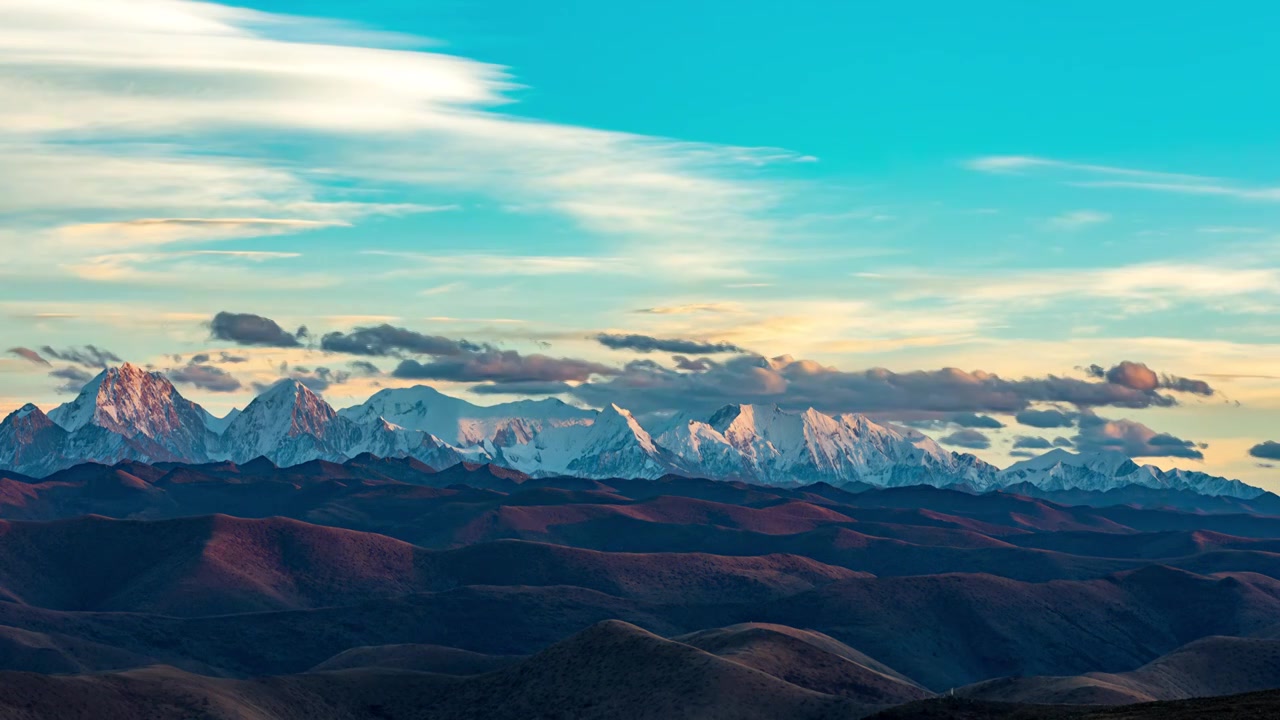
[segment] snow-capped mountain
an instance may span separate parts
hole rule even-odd
[[[675,455],[658,445],[630,412],[612,404],[601,411],[590,425],[566,425],[549,427],[526,442],[501,449],[496,462],[532,475],[570,475],[595,478],[625,477],[654,478],[686,470]]]
[[[1019,462],[1000,472],[998,478],[999,486],[1010,486],[1025,482],[1047,491],[1074,490],[1104,491],[1128,485],[1137,485],[1159,489],[1187,490],[1206,495],[1251,499],[1261,495],[1264,491],[1241,482],[1197,472],[1178,469],[1166,470],[1150,465],[1139,465],[1123,453],[1112,451],[1078,454],[1062,449],[1054,449],[1043,455]]]
[[[164,375],[126,363],[118,368],[105,369],[85,386],[75,399],[56,408],[47,417],[68,433],[69,455],[78,459],[111,462],[126,458],[148,461],[176,461],[206,457],[217,437],[206,426],[207,413],[198,405],[184,398]]]
[[[7,416],[0,424],[0,468],[13,468],[29,475],[40,476],[51,473],[65,466],[68,460],[63,454],[67,432],[55,423],[35,405],[27,404]]]
[[[786,412],[773,405],[729,405],[703,421],[687,419],[667,429],[658,439],[658,444],[675,454],[682,465],[714,477],[732,477],[765,484],[791,484],[821,481],[836,483],[858,481],[885,487],[918,484],[951,485],[963,482],[982,490],[993,482],[996,469],[974,457],[948,452],[920,433],[878,425],[862,415],[846,414],[833,417],[811,409],[801,413]]]
[[[363,404],[341,410],[340,415],[361,425],[372,423],[379,418],[405,429],[425,432],[455,446],[479,446],[488,441],[498,446],[527,442],[535,434],[549,427],[590,424],[595,416],[594,412],[573,407],[557,399],[527,400],[490,406],[480,406],[443,394],[427,385],[408,388],[384,389],[375,394]]]
[[[346,449],[353,446],[360,436],[359,429],[349,420],[339,417],[331,406],[299,381],[289,379],[277,382],[256,398],[230,422],[222,434],[218,455],[234,462],[244,462],[263,455],[278,465],[290,465],[317,459],[341,461],[347,459]]]
[[[615,404],[598,411],[576,408],[556,400],[524,401],[484,407],[423,387],[381,390],[363,404],[337,411],[299,381],[283,380],[268,388],[243,409],[218,418],[183,397],[163,375],[127,365],[102,371],[75,399],[46,414],[31,404],[0,421],[0,469],[40,477],[81,462],[156,461],[246,463],[262,456],[282,467],[319,459],[341,462],[360,455],[414,458],[438,471],[461,462],[492,463],[536,476],[564,474],[590,478],[653,478],[675,474],[780,485],[859,482],[884,487],[915,485],[960,486],[983,491],[1027,483],[1046,491],[1105,490],[1133,485],[1250,499],[1263,492],[1240,482],[1196,472],[1141,466],[1119,452],[1078,455],[1059,449],[999,471],[973,455],[950,452],[917,430],[877,423],[857,414],[828,415],[812,409],[795,413],[770,405],[729,405],[708,416],[681,414],[638,417]]]

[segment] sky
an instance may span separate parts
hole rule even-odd
[[[242,6],[172,0],[0,0],[0,246],[0,415],[31,401],[48,408],[65,401],[100,367],[126,360],[167,373],[186,396],[222,414],[281,377],[300,377],[338,407],[359,403],[378,388],[425,383],[480,403],[550,395],[595,408],[612,401],[640,412],[705,412],[727,402],[768,402],[914,424],[949,446],[1004,465],[1051,445],[1122,450],[1149,463],[1202,470],[1280,489],[1280,146],[1273,32],[1280,10],[1274,3],[778,2],[443,2],[262,0]]]

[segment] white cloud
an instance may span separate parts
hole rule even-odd
[[[965,166],[973,170],[990,173],[1017,173],[1034,170],[1054,170],[1078,173],[1155,178],[1186,181],[1198,181],[1210,179],[1202,176],[1097,164],[1084,163],[1032,156],[983,156],[969,160]]]
[[[960,305],[999,303],[1010,311],[1048,301],[1068,298],[1098,298],[1131,301],[1124,309],[1139,312],[1190,301],[1206,302],[1255,294],[1280,294],[1280,269],[1240,267],[1202,263],[1152,262],[1105,268],[1030,270],[1016,273],[954,276],[932,275],[899,276],[897,297],[904,299],[935,297]]]
[[[1090,210],[1078,210],[1065,213],[1052,218],[1048,222],[1051,227],[1070,230],[1108,222],[1111,218],[1111,214]]]
[[[782,197],[776,181],[742,179],[760,165],[808,159],[778,150],[693,143],[523,119],[497,112],[515,84],[505,68],[461,57],[403,47],[414,39],[369,32],[329,22],[185,0],[0,0],[0,195],[0,209],[18,213],[93,211],[99,216],[74,222],[116,231],[137,217],[215,217],[224,213],[301,222],[345,222],[393,209],[341,190],[353,178],[365,186],[491,195],[503,204],[565,215],[589,230],[635,239],[621,249],[631,255],[657,256],[690,240],[741,244],[768,238],[767,213]],[[236,141],[261,130],[290,143],[288,158],[270,154],[269,145]],[[169,238],[178,230],[150,228],[153,235]],[[279,230],[245,225],[238,230]]]
[[[1069,185],[1077,187],[1124,189],[1177,194],[1227,197],[1255,201],[1280,201],[1280,187],[1251,187],[1235,181],[1209,176],[1075,162],[1030,156],[983,156],[968,161],[965,165],[971,170],[994,174],[1020,174],[1035,172],[1050,174]]]

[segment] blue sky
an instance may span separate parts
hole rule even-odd
[[[1268,3],[954,3],[720,2],[690,3],[270,2],[241,7],[165,0],[46,3],[0,0],[7,22],[0,32],[0,234],[11,260],[0,271],[0,331],[13,347],[65,349],[89,344],[169,372],[224,351],[247,361],[218,366],[242,385],[229,393],[191,384],[182,391],[217,411],[245,404],[255,383],[317,367],[342,368],[359,358],[323,351],[315,337],[384,323],[509,351],[619,366],[633,359],[673,364],[669,356],[612,350],[593,339],[602,332],[729,343],[766,357],[787,355],[848,373],[881,366],[900,374],[954,367],[1012,378],[1092,378],[1079,368],[1138,361],[1165,375],[1205,380],[1215,393],[1166,394],[1176,402],[1089,406],[1087,412],[1191,441],[1204,458],[1154,458],[1280,487],[1275,470],[1248,451],[1280,430],[1280,240],[1273,37],[1280,9]],[[212,336],[207,322],[219,311],[256,314],[291,329],[306,324],[314,340],[294,348],[247,346]],[[11,354],[0,360],[0,412],[31,399],[50,406],[66,398],[50,368]],[[1008,463],[1015,435],[1046,434],[988,406],[1001,421],[981,455]],[[351,376],[325,391],[340,406],[407,378]],[[477,393],[474,379],[431,379],[445,390],[489,401],[514,396]],[[948,424],[927,402],[887,414]],[[387,374],[400,357],[372,359]]]

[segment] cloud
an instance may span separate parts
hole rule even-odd
[[[949,422],[953,423],[962,427],[969,428],[999,429],[1004,427],[1004,423],[995,418],[985,415],[981,415],[973,413],[956,413],[948,418]]]
[[[1074,425],[1077,414],[1054,409],[1027,409],[1017,413],[1014,418],[1019,424],[1039,428],[1053,428],[1070,427]]]
[[[305,326],[292,333],[287,332],[273,320],[262,316],[246,313],[232,313],[223,311],[216,314],[209,324],[212,337],[217,339],[248,346],[293,347],[300,347],[302,338],[306,336]]]
[[[24,359],[34,364],[47,367],[52,365],[36,351],[25,347],[15,347],[8,349],[8,353]]]
[[[455,340],[439,336],[426,335],[413,331],[384,324],[373,327],[358,327],[349,333],[335,332],[327,333],[321,338],[320,347],[325,351],[367,356],[393,356],[402,353],[450,356],[478,350],[478,346],[463,340]]]
[[[402,379],[508,383],[585,381],[596,375],[612,375],[618,372],[616,368],[585,360],[566,358],[555,358],[540,354],[522,355],[516,351],[485,348],[478,351],[468,352],[457,356],[439,357],[425,363],[410,359],[403,360],[391,374]]]
[[[1015,436],[1013,444],[1013,448],[1018,449],[1051,449],[1054,445],[1050,441],[1044,438],[1036,436]]]
[[[1069,212],[1049,219],[1049,225],[1055,228],[1067,230],[1072,230],[1108,222],[1111,218],[1111,214],[1090,210],[1080,210]]]
[[[282,380],[294,380],[316,393],[322,393],[334,386],[344,384],[355,375],[349,371],[336,371],[326,367],[318,367],[314,369],[298,366],[290,368],[288,363],[283,363],[279,366],[280,378],[267,382],[253,382],[253,389],[260,394]]]
[[[123,362],[121,358],[113,352],[90,344],[79,348],[72,347],[60,351],[48,346],[41,347],[45,356],[83,366],[88,368],[99,369]]]
[[[110,247],[275,234],[339,226],[371,214],[421,211],[421,206],[352,202],[352,187],[373,195],[389,189],[488,196],[510,211],[559,215],[588,230],[623,238],[615,267],[681,268],[675,257],[694,238],[705,246],[742,248],[767,241],[776,224],[771,214],[788,192],[788,184],[760,168],[813,159],[776,148],[731,147],[546,122],[496,109],[513,101],[518,84],[502,66],[424,49],[430,41],[365,31],[334,34],[332,21],[275,14],[215,3],[162,0],[134,3],[69,0],[55,3],[7,2],[0,56],[0,131],[6,138],[6,172],[0,174],[0,211],[36,215],[50,208],[66,215],[52,227],[70,227],[65,240]],[[554,261],[541,267],[552,272],[585,272]],[[106,217],[78,223],[86,208]],[[724,271],[723,263],[687,267]],[[248,142],[264,132],[272,143]],[[51,252],[60,264],[79,265]]]
[[[517,381],[494,384],[487,384],[477,385],[470,388],[471,392],[479,394],[512,395],[553,395],[566,393],[573,387],[567,383],[556,381]]]
[[[708,358],[703,357],[697,358],[691,358],[681,355],[677,355],[672,358],[678,370],[693,372],[703,372],[709,370],[715,366],[715,362]]]
[[[60,226],[51,234],[54,240],[71,247],[110,248],[160,245],[178,242],[196,242],[270,236],[334,227],[350,226],[348,221],[286,218],[190,218],[172,217],[168,218],[143,218],[109,222],[84,223]],[[252,258],[265,254],[248,251],[202,251],[208,253],[233,253]],[[280,256],[274,252],[266,254]]]
[[[1251,187],[1238,182],[1200,175],[1166,172],[1068,161],[1030,156],[987,156],[974,159],[965,164],[970,169],[991,174],[1026,174],[1031,172],[1050,173],[1066,184],[1079,187],[1126,189],[1190,195],[1221,196],[1254,201],[1280,201],[1280,187]]]
[[[69,366],[51,371],[49,376],[66,381],[55,388],[58,393],[74,394],[79,393],[86,383],[94,378],[93,374],[75,366]]]
[[[374,377],[381,376],[383,373],[379,367],[369,361],[358,360],[347,363],[353,374],[364,377]]]
[[[1075,447],[1075,443],[1069,438],[1058,436],[1052,442],[1053,446],[1057,447],[1070,448]]]
[[[639,314],[672,315],[684,315],[706,313],[717,314],[738,312],[740,309],[738,305],[731,303],[692,303],[681,305],[648,307],[632,311]]]
[[[1144,364],[1130,361],[1123,361],[1105,371],[1098,365],[1093,365],[1086,369],[1091,376],[1105,379],[1110,383],[1142,391],[1153,391],[1157,389],[1209,396],[1215,394],[1213,388],[1207,382],[1165,374],[1159,374]]]
[[[644,353],[656,351],[670,353],[697,354],[742,353],[743,349],[731,343],[719,342],[705,342],[683,339],[665,339],[639,334],[617,334],[601,333],[594,338],[603,346],[616,350],[631,350]]]
[[[701,373],[685,373],[652,364],[630,363],[615,377],[574,387],[574,394],[593,406],[613,402],[638,412],[678,409],[712,411],[726,404],[741,402],[775,403],[793,409],[815,408],[833,412],[1021,412],[1038,402],[1071,404],[1083,408],[1110,406],[1132,408],[1176,406],[1176,398],[1153,391],[1137,390],[1119,385],[1050,375],[1038,378],[1006,379],[991,373],[950,368],[900,373],[881,368],[859,371],[843,371],[808,360],[738,356]]]
[[[174,383],[187,384],[211,392],[228,393],[237,391],[242,388],[241,382],[229,373],[215,366],[195,363],[167,371],[167,375]]]
[[[1198,182],[1208,179],[1202,176],[1137,169],[1099,164],[1084,163],[1032,156],[997,155],[974,158],[966,163],[967,168],[978,171],[997,174],[1018,173],[1034,170],[1056,170],[1097,175],[1127,176],[1132,177],[1178,181]]]
[[[1081,416],[1079,432],[1073,441],[1080,452],[1092,452],[1108,450],[1120,451],[1132,457],[1175,457],[1202,460],[1204,455],[1195,443],[1164,433],[1159,433],[1139,422],[1125,419],[1111,420],[1094,415],[1086,414]]]
[[[1250,456],[1261,459],[1268,460],[1280,460],[1280,442],[1272,441],[1266,441],[1253,446],[1249,451]]]
[[[510,255],[463,253],[459,254],[428,254],[396,251],[368,250],[361,253],[370,256],[393,258],[398,261],[396,268],[385,273],[383,277],[418,276],[527,276],[532,277],[561,275],[594,274],[632,275],[641,272],[635,263],[624,257],[600,256]],[[423,290],[422,295],[440,294],[456,289],[460,283],[450,283]]]
[[[980,431],[972,429],[962,429],[939,439],[940,443],[973,449],[986,449],[990,448],[991,444],[990,438]]]

